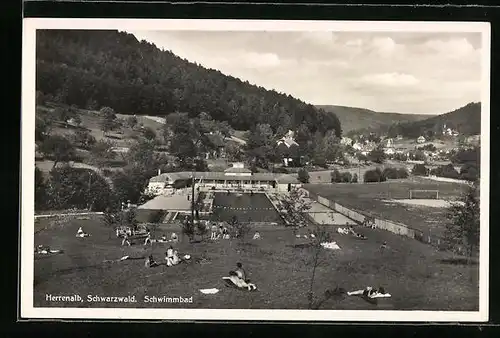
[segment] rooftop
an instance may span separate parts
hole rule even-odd
[[[287,183],[296,184],[300,182],[293,176],[288,174],[270,173],[254,173],[249,176],[228,176],[223,172],[173,172],[171,173],[164,173],[151,178],[149,182],[174,182],[178,180],[186,180],[191,178],[193,174],[195,179],[219,180],[236,181],[246,180],[247,181],[276,181],[282,184],[289,184]]]

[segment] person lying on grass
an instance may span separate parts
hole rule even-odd
[[[48,254],[61,253],[64,251],[60,250],[51,250],[49,246],[38,245],[38,246],[35,251],[35,253],[40,254]]]
[[[256,285],[252,283],[251,283],[249,279],[245,280],[239,277],[237,273],[234,271],[230,271],[229,273],[229,277],[224,277],[222,278],[228,285],[232,285],[238,288],[243,289],[250,291],[256,290]]]

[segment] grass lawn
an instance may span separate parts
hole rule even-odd
[[[422,231],[427,234],[431,231],[433,235],[441,236],[444,229],[446,209],[404,204],[388,203],[383,200],[392,199],[409,199],[409,189],[430,190],[439,190],[439,199],[455,200],[466,187],[462,184],[427,180],[423,178],[413,177],[411,179],[399,180],[390,180],[386,182],[378,183],[354,184],[309,184],[304,187],[311,192],[338,203],[343,206],[371,214],[376,217],[403,223],[412,228]]]
[[[35,245],[42,244],[64,250],[64,254],[34,258],[34,306],[42,307],[180,307],[179,304],[152,304],[143,302],[143,296],[193,297],[193,303],[182,306],[192,308],[297,309],[306,309],[312,267],[306,263],[310,249],[289,246],[297,241],[290,228],[266,226],[254,227],[263,235],[260,241],[249,240],[250,244],[239,244],[236,240],[190,243],[184,239],[175,246],[181,254],[191,254],[191,261],[172,267],[161,266],[145,269],[143,257],[153,254],[157,261],[163,262],[166,245],[161,244],[145,247],[140,243],[122,248],[113,230],[105,227],[96,215],[87,220],[71,220],[35,234]],[[342,250],[322,250],[322,265],[317,269],[314,290],[319,297],[328,289],[339,287],[349,290],[364,288],[368,285],[383,286],[393,296],[374,306],[359,298],[346,296],[324,302],[321,309],[383,309],[406,310],[478,310],[478,267],[446,263],[447,255],[421,243],[380,230],[359,229],[368,239],[364,241],[336,234],[334,238]],[[136,295],[137,303],[51,303],[46,301],[46,294],[68,295],[77,293],[85,299],[87,295],[114,296]],[[226,276],[239,260],[249,276],[259,289],[255,292],[247,292],[225,287],[220,277]],[[154,237],[180,231],[179,227],[163,225],[155,231]],[[74,237],[79,225],[93,236],[83,239]],[[221,291],[214,295],[200,294],[199,289],[216,287]],[[129,254],[133,259],[112,263],[104,261],[118,259]],[[379,248],[384,240],[389,247],[382,253]],[[199,264],[202,257],[210,264]],[[52,221],[44,218],[39,223]]]

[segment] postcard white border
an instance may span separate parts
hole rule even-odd
[[[488,320],[489,237],[489,162],[490,146],[489,142],[490,118],[490,24],[485,22],[420,22],[356,21],[290,21],[258,20],[209,20],[147,19],[78,19],[26,18],[23,22],[22,97],[22,173],[21,248],[20,313],[21,319],[141,319],[230,321],[234,320],[253,321],[324,321],[409,322],[483,322]],[[33,303],[34,259],[34,188],[35,144],[34,140],[35,124],[35,35],[36,29],[108,29],[144,31],[176,30],[245,31],[360,31],[372,32],[383,31],[430,32],[477,32],[482,34],[481,156],[481,169],[480,190],[481,200],[480,241],[479,312],[432,311],[404,311],[318,310],[271,310],[175,309],[63,308],[34,308]]]

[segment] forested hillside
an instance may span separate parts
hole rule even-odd
[[[191,116],[196,116],[202,112],[208,112],[215,120],[226,121],[235,129],[248,130],[253,128],[258,124],[269,124],[274,131],[291,129],[296,130],[299,126],[306,127],[312,133],[333,130],[338,137],[341,133],[340,122],[336,116],[290,96],[249,84],[231,76],[227,76],[216,70],[207,69],[178,57],[169,51],[162,51],[153,44],[143,41],[139,41],[131,34],[116,31],[64,30],[45,30],[37,32],[37,95],[43,99],[90,109],[97,109],[104,106],[112,107],[117,113],[144,115],[164,116],[174,112],[187,112]]]
[[[426,119],[433,116],[418,114],[408,114],[392,113],[378,112],[367,109],[332,105],[317,105],[317,107],[323,109],[328,112],[334,113],[340,121],[344,133],[356,130],[372,130],[387,126],[397,122],[403,122],[416,121]]]
[[[451,112],[420,121],[410,122],[406,123],[394,124],[389,128],[389,136],[402,135],[405,137],[415,138],[421,135],[428,135],[430,136],[440,134],[444,125],[448,128],[456,130],[462,135],[467,136],[481,134],[481,105],[480,101],[475,103],[470,103]]]

